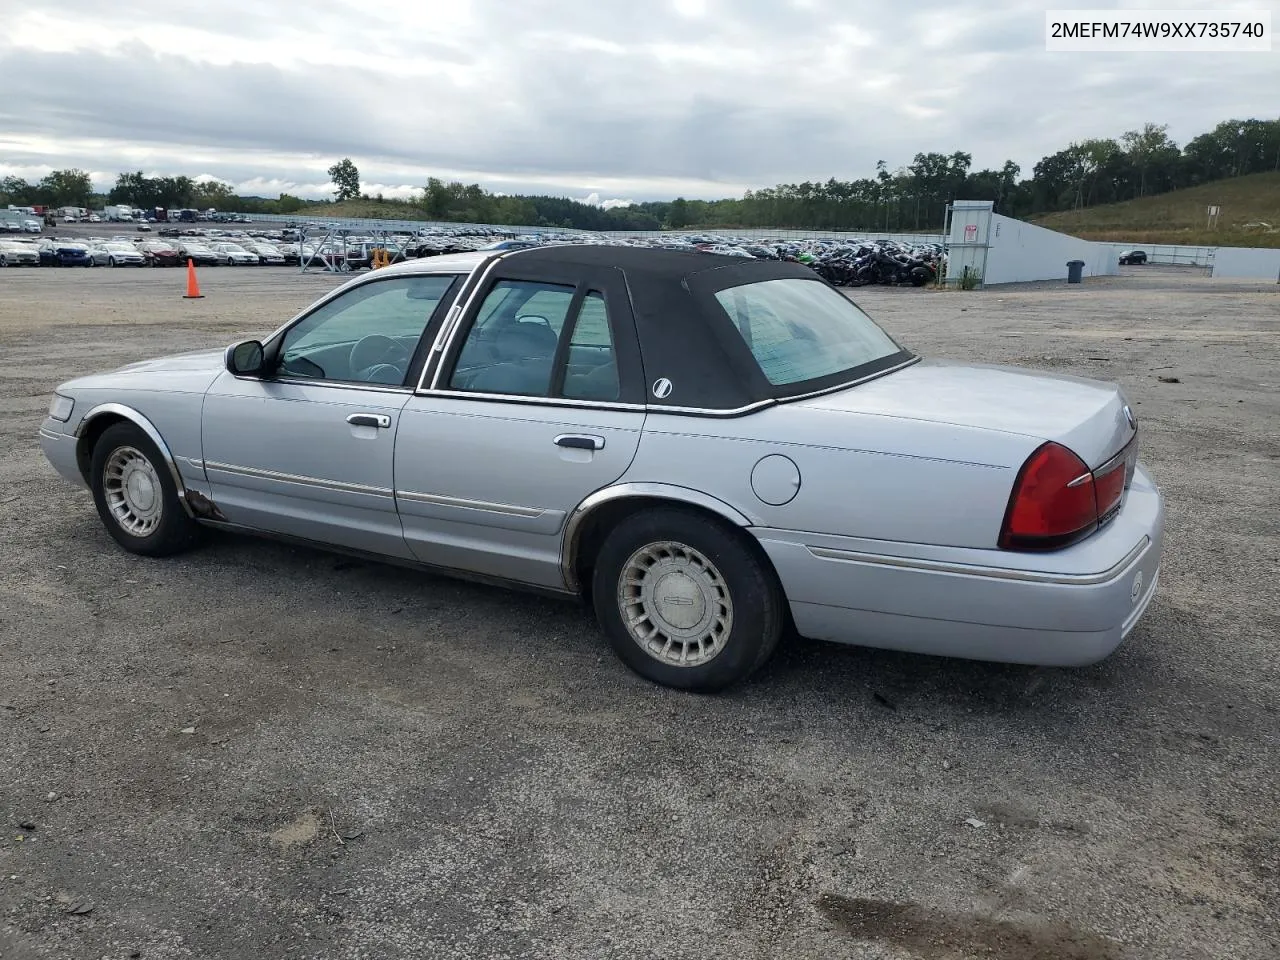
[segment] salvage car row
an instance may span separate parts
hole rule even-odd
[[[0,239],[0,267],[40,266],[123,267],[159,267],[184,265],[189,260],[198,265],[285,265],[300,262],[297,248],[290,251],[256,239],[247,241],[188,239],[176,242],[160,239],[136,239],[118,236],[101,239],[44,238],[37,240]]]

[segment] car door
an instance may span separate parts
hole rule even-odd
[[[643,374],[624,278],[617,269],[594,267],[519,267],[519,256],[501,260],[443,335],[439,358],[427,366],[422,386],[403,408],[395,453],[396,498],[408,547],[423,562],[553,588],[564,587],[560,564],[562,534],[567,517],[586,496],[620,478],[635,455],[645,415]]]
[[[224,371],[206,394],[202,417],[204,467],[214,503],[230,523],[396,557],[409,557],[393,497],[393,450],[401,413],[422,364],[424,333],[460,278],[451,274],[386,277],[360,284],[319,305],[268,342],[265,352],[278,358],[276,372],[268,377],[242,377]]]

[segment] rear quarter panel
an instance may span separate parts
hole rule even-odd
[[[1017,470],[1041,440],[1016,434],[882,416],[808,409],[785,404],[728,420],[651,413],[646,422],[637,455],[622,482],[663,482],[701,490],[736,508],[758,526],[890,541],[981,548],[994,547]],[[782,454],[796,464],[801,484],[792,501],[779,505],[764,502],[753,490],[752,472],[763,457]]]

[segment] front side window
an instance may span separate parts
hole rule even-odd
[[[720,290],[714,294],[770,383],[778,387],[848,372],[901,352],[901,348],[880,327],[848,299],[822,282],[793,278],[755,282]]]
[[[403,385],[415,349],[432,315],[455,279],[453,275],[398,277],[360,285],[313,312],[285,332],[280,354],[279,374],[291,377],[386,385]]]

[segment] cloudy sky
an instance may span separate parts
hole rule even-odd
[[[778,182],[867,176],[880,158],[897,168],[919,151],[968,151],[978,168],[1016,160],[1027,177],[1038,158],[1083,137],[1118,135],[1147,121],[1166,123],[1179,144],[1226,118],[1280,115],[1280,52],[1247,54],[1091,54],[1045,52],[1045,9],[1113,7],[1103,0],[1033,4],[1002,0],[502,0],[222,0],[206,4],[160,0],[0,0],[0,173],[37,179],[53,168],[80,167],[106,188],[121,170],[226,178],[243,194],[328,196],[327,166],[345,155],[356,160],[366,192],[407,196],[431,175],[480,183],[490,190],[634,200],[729,196]],[[1123,3],[1128,8],[1268,10],[1280,30],[1280,0]]]

